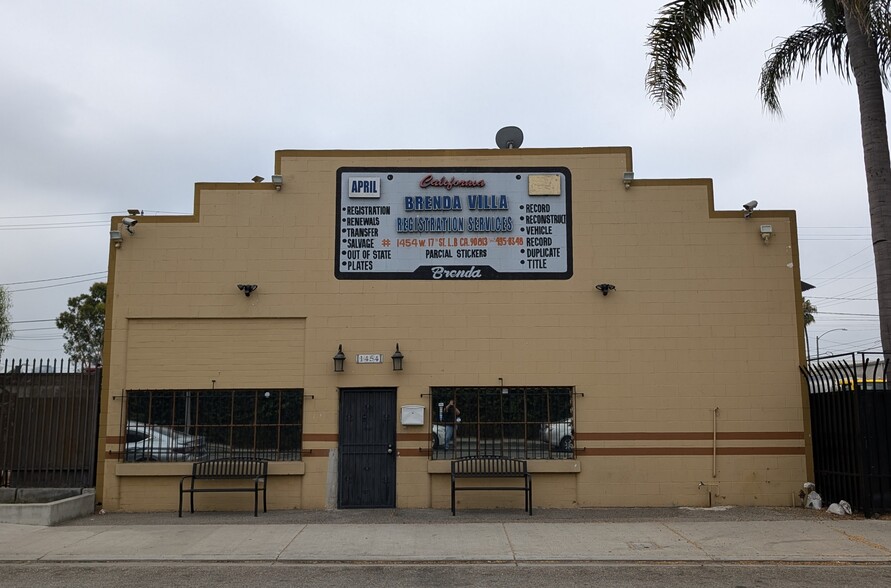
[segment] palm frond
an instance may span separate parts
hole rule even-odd
[[[891,0],[879,0],[871,3],[870,10],[869,30],[871,39],[875,42],[876,48],[881,70],[882,83],[886,88],[890,89],[888,72],[891,67]]]
[[[856,0],[822,0],[822,9],[825,21],[802,29],[771,48],[771,54],[762,68],[759,84],[759,92],[765,107],[768,111],[778,114],[782,112],[779,101],[779,90],[789,80],[794,77],[801,79],[809,65],[813,64],[815,77],[820,77],[831,70],[850,83],[851,75],[848,54],[845,21],[850,5],[858,4]],[[871,41],[875,43],[880,64],[882,81],[886,88],[890,88],[888,72],[891,67],[891,0],[859,1],[858,18],[863,18],[863,10],[867,10],[866,16],[869,27]]]
[[[843,14],[843,7],[838,0],[811,0],[812,3],[819,4],[824,16],[824,21],[831,22],[835,22],[842,18]]]
[[[763,66],[759,81],[759,92],[765,107],[768,111],[778,114],[782,112],[779,101],[779,89],[792,77],[802,78],[809,65],[814,63],[815,75],[818,79],[823,73],[833,70],[844,79],[850,80],[850,72],[847,48],[847,40],[843,19],[840,27],[837,19],[835,22],[822,22],[801,29],[772,47],[770,56]]]
[[[723,22],[732,22],[744,8],[753,4],[756,0],[675,0],[666,4],[660,9],[656,21],[650,26],[647,41],[649,65],[645,80],[648,96],[662,108],[674,113],[680,105],[686,87],[679,73],[680,68],[690,69],[695,54],[696,43],[702,39],[706,31],[714,33]]]
[[[889,0],[825,0],[828,2],[839,5],[843,10],[846,16],[850,18],[854,18],[860,21],[861,29],[865,31],[870,29],[870,22],[873,10],[878,5],[887,4]]]

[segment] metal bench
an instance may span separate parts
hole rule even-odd
[[[532,481],[531,476],[528,472],[526,460],[517,459],[498,456],[475,456],[456,459],[451,462],[451,506],[452,516],[456,515],[456,491],[523,491],[525,500],[525,511],[532,515]],[[479,479],[493,478],[498,479],[522,479],[523,485],[476,486],[456,486],[456,481],[464,478]]]
[[[262,459],[254,458],[220,458],[196,462],[192,463],[192,474],[181,479],[179,486],[179,517],[182,517],[183,493],[190,493],[190,512],[194,514],[194,494],[202,492],[254,492],[254,517],[258,516],[258,498],[261,491],[263,495],[263,511],[267,513],[266,496],[268,462]],[[205,480],[212,481],[244,481],[251,484],[223,486],[196,487],[196,482]],[[188,487],[184,487],[185,480],[190,480]]]

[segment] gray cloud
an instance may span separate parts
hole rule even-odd
[[[644,91],[646,32],[663,0],[626,2],[458,1],[442,4],[397,0],[370,3],[340,0],[324,3],[143,0],[85,0],[69,3],[38,0],[0,5],[0,20],[6,24],[0,47],[0,196],[5,216],[121,211],[129,207],[190,212],[195,181],[237,181],[271,173],[276,149],[491,148],[497,128],[513,123],[524,129],[527,147],[631,145],[638,177],[713,177],[717,208],[732,209],[755,197],[765,209],[797,209],[802,232],[802,275],[824,285],[815,295],[839,297],[872,281],[868,230],[806,227],[869,226],[854,89],[833,79],[793,82],[782,92],[786,116],[781,121],[763,114],[756,92],[759,67],[773,41],[816,19],[808,2],[760,3],[700,45],[682,108],[673,119],[651,104]],[[107,215],[97,215],[95,227],[9,231],[2,227],[31,220],[0,219],[0,252],[0,280],[5,283],[90,272],[107,267]],[[14,294],[14,321],[55,317],[88,283]],[[838,341],[878,339],[876,322],[842,323],[827,315],[819,318],[818,327],[849,326]],[[59,353],[60,342],[16,340],[9,346],[8,354]],[[875,313],[875,303],[816,301],[841,312]],[[831,280],[846,268],[865,264],[851,279]]]

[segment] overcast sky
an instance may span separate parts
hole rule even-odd
[[[272,174],[276,149],[431,149],[494,148],[495,131],[509,124],[523,128],[526,147],[632,146],[636,178],[713,178],[718,210],[737,210],[748,200],[759,200],[759,209],[795,209],[798,214],[802,279],[819,287],[807,293],[821,312],[810,331],[811,351],[819,334],[821,354],[879,349],[876,295],[856,91],[831,73],[817,83],[811,73],[782,90],[783,119],[764,114],[757,92],[759,70],[772,43],[819,19],[810,3],[796,0],[762,2],[700,44],[681,110],[672,118],[652,104],[644,90],[646,31],[664,0],[602,1],[330,1],[325,2],[194,0],[4,0],[0,6],[0,282],[11,292],[16,336],[6,346],[4,358],[63,358],[62,337],[50,321],[66,308],[66,300],[106,277],[109,217],[137,207],[149,214],[192,211],[194,183],[243,181]]]

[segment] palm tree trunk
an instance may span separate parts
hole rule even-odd
[[[875,45],[864,32],[862,23],[849,9],[845,17],[850,61],[858,93],[862,139],[876,271],[880,329],[884,356],[891,356],[891,243],[889,239],[891,228],[891,161],[880,69]],[[857,0],[852,0],[844,4],[855,4]]]

